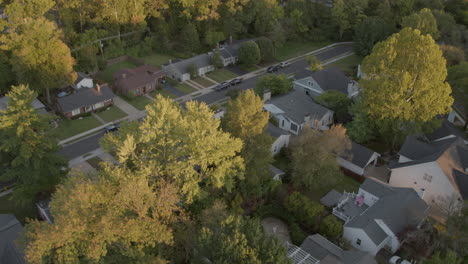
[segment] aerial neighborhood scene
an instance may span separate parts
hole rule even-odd
[[[0,0],[0,264],[374,264],[468,264],[468,0]]]

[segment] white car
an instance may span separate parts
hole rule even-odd
[[[412,263],[398,256],[393,256],[389,261],[390,264],[410,264]]]
[[[282,68],[284,68],[290,66],[290,63],[286,62],[282,62],[278,65]]]

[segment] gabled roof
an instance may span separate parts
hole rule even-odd
[[[348,85],[351,81],[338,67],[331,66],[319,71],[314,72],[309,70],[305,70],[301,71],[295,75],[295,79],[298,80],[304,79],[310,77],[312,77],[324,91],[328,91],[333,90],[341,92],[348,95]]]
[[[105,85],[101,85],[100,92],[98,92],[96,88],[83,88],[78,90],[74,93],[70,95],[61,98],[57,98],[58,103],[61,107],[64,112],[69,112],[79,108],[87,106],[91,106],[97,103],[103,102],[112,99],[116,96],[114,94],[107,84],[103,84]]]
[[[390,166],[391,169],[395,169],[432,162],[436,162],[456,190],[466,199],[468,198],[464,193],[468,193],[468,185],[460,185],[459,182],[465,182],[465,179],[461,179],[460,176],[468,177],[468,175],[465,170],[468,168],[468,147],[460,137],[455,137],[428,143],[413,137],[408,137],[401,149],[400,154],[411,159],[413,161],[402,163],[398,163]]]
[[[270,123],[268,123],[268,124],[265,131],[268,134],[272,137],[275,138],[277,138],[283,135],[289,135],[289,133]]]
[[[264,104],[272,104],[283,111],[286,116],[291,119],[295,122],[300,124],[304,123],[304,118],[307,113],[319,120],[328,112],[332,111],[314,102],[313,99],[306,95],[304,91],[298,90],[293,90],[286,94],[280,96],[274,97],[269,101]]]
[[[431,133],[426,135],[429,141],[434,141],[450,136],[457,136],[465,139],[466,138],[466,134],[464,133],[447,120],[443,119],[441,126],[435,130]]]
[[[426,217],[429,206],[419,196],[413,188],[402,188],[392,187],[388,185],[369,178],[360,186],[363,189],[380,198],[376,203],[371,206],[360,215],[353,218],[344,225],[345,227],[358,228],[363,230],[377,246],[389,235],[380,226],[378,221],[382,221],[396,236],[409,227],[415,227],[420,224],[422,220]]]
[[[269,166],[270,171],[273,176],[280,175],[284,175],[285,173],[283,171],[272,165]]]
[[[26,263],[24,259],[24,254],[22,250],[18,245],[16,241],[20,235],[23,229],[22,225],[19,222],[14,215],[10,214],[0,214],[0,263],[11,264],[21,264]]]
[[[128,89],[135,89],[148,84],[153,83],[158,79],[166,75],[166,72],[156,67],[149,65],[145,64],[136,68],[130,69],[126,68],[119,71],[114,74],[115,85],[118,87],[124,87]]]
[[[211,55],[206,53],[204,53],[184,60],[180,60],[164,66],[170,67],[174,67],[180,74],[184,74],[189,72],[188,70],[189,66],[193,64],[197,66],[198,68],[202,68],[211,65]]]
[[[77,72],[77,78],[74,83],[75,85],[82,81],[84,79],[91,79],[91,77],[90,77],[86,74],[82,72]]]
[[[7,109],[9,97],[5,96],[1,97],[0,98],[0,112],[1,110],[5,110]],[[33,100],[31,104],[34,109],[37,110],[44,108],[45,108],[45,105],[40,101],[37,98]]]
[[[353,250],[346,251],[337,246],[319,234],[315,234],[310,236],[305,239],[301,246],[301,248],[315,258],[319,260],[321,264],[363,264],[375,264],[377,263],[373,257],[367,253],[352,249]]]
[[[351,146],[351,148],[346,150],[345,151],[344,155],[342,155],[342,158],[347,160],[360,167],[360,168],[364,168],[369,162],[370,160],[373,156],[375,152],[363,146],[352,141]]]

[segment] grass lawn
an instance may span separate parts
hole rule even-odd
[[[304,42],[288,41],[281,47],[276,50],[276,53],[275,58],[280,61],[282,61],[296,57],[308,52],[315,50],[330,44],[331,42],[327,41],[319,42]]]
[[[176,95],[173,94],[163,89],[159,90],[154,90],[150,93],[151,97],[155,98],[157,94],[161,94],[162,96],[172,98],[176,98]]]
[[[0,198],[0,214],[14,214],[17,219],[24,225],[25,223],[25,219],[28,218],[39,218],[38,210],[35,204],[31,203],[26,205],[22,205],[20,206],[15,204],[13,201],[9,200],[11,196],[11,194],[1,197]]]
[[[173,87],[180,91],[187,94],[197,91],[198,90],[189,85],[185,83],[178,83]]]
[[[337,61],[330,64],[326,65],[326,67],[333,66],[335,66],[339,68],[349,75],[352,76],[356,76],[357,72],[357,68],[360,63],[362,62],[362,58],[356,55],[352,55],[350,56],[345,58]]]
[[[111,106],[102,111],[96,114],[105,121],[107,122],[111,122],[113,121],[124,117],[128,115],[119,108],[115,106]]]
[[[216,70],[207,74],[206,76],[220,83],[227,80],[237,77],[237,75],[230,71],[225,69],[220,69]]]
[[[152,100],[144,96],[136,96],[132,97],[122,96],[120,97],[136,108],[140,110],[144,110],[146,105],[152,102]]]
[[[144,60],[146,64],[152,65],[158,67],[168,62],[169,60],[174,59],[174,57],[170,55],[164,54],[153,53],[146,56],[140,57],[140,59]]]
[[[97,170],[101,169],[100,168],[99,163],[101,163],[103,160],[97,156],[94,157],[87,160],[85,161],[89,164],[94,168]]]
[[[216,84],[211,81],[203,77],[198,77],[194,79],[191,80],[202,86],[206,88],[215,85],[213,84]]]
[[[91,129],[99,126],[102,125],[97,119],[92,116],[86,116],[81,119],[69,120],[65,118],[62,118],[57,128],[56,129],[58,139],[62,140],[73,136]]]
[[[107,66],[105,70],[103,72],[99,72],[96,76],[109,84],[113,84],[113,74],[118,71],[124,68],[134,68],[138,66],[138,65],[132,62],[128,61],[124,61],[108,66]]]
[[[248,72],[252,72],[257,70],[260,69],[260,68],[255,65],[247,66],[243,65],[239,65],[239,69],[240,68]]]

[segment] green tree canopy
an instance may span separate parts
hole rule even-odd
[[[261,53],[259,47],[256,42],[252,41],[249,41],[242,43],[240,47],[238,52],[239,62],[244,65],[247,66],[251,66],[260,62],[261,58]]]
[[[329,216],[325,217],[321,223],[320,229],[320,233],[331,239],[335,239],[339,237],[342,234],[343,230],[343,224],[333,215],[327,215]]]
[[[322,132],[310,128],[306,126],[301,132],[298,138],[291,144],[292,172],[292,182],[298,188],[312,189],[316,190],[327,187],[339,181],[343,178],[336,159],[337,155],[343,155],[345,150],[350,148],[351,143],[346,134],[346,129],[340,125],[338,126],[333,126],[328,130]]]
[[[371,53],[372,49],[376,43],[386,39],[395,29],[381,17],[366,17],[362,22],[355,26],[354,31],[354,49],[358,55],[364,57]]]
[[[286,264],[290,263],[287,254],[286,248],[274,236],[266,235],[259,221],[255,219],[244,219],[240,216],[229,215],[219,222],[202,227],[198,235],[195,245],[196,253],[192,263],[197,264],[202,264],[207,263],[207,259],[211,263],[238,263],[261,264]]]
[[[419,31],[408,28],[404,28],[400,33],[396,33],[386,40],[376,44],[371,54],[364,59],[361,70],[365,73],[365,78],[361,79],[363,109],[375,120],[380,130],[389,130],[393,135],[410,134],[423,130],[424,125],[439,115],[448,113],[453,102],[450,85],[445,81],[447,74],[446,63],[441,50],[430,36],[421,35]]]
[[[417,29],[424,35],[428,34],[432,36],[433,39],[437,40],[440,36],[437,25],[437,22],[430,9],[425,8],[417,12],[403,18],[401,25],[404,28],[408,27],[409,28]]]
[[[211,61],[214,66],[218,69],[223,68],[224,66],[223,58],[218,50],[216,50],[213,54],[211,58]]]
[[[316,56],[312,55],[308,55],[306,58],[306,60],[309,66],[309,69],[313,71],[319,71],[323,69],[322,63]]]
[[[275,52],[275,48],[272,41],[268,38],[264,37],[260,37],[260,38],[256,40],[256,42],[260,50],[261,56],[261,61],[270,61],[274,59]]]
[[[283,74],[267,74],[261,77],[260,77],[254,89],[257,94],[261,96],[263,96],[263,94],[265,90],[269,90],[270,91],[272,95],[277,95],[284,94],[288,92],[292,89],[292,81],[287,75]]]
[[[196,52],[200,47],[200,38],[197,29],[194,24],[190,23],[187,23],[183,28],[180,34],[180,43],[184,51],[191,53],[192,52]]]
[[[184,110],[177,103],[168,98],[158,95],[153,103],[145,107],[148,114],[142,123],[137,124],[132,123],[125,127],[121,128],[117,134],[108,133],[101,143],[103,148],[116,154],[120,163],[129,165],[133,171],[146,170],[152,171],[152,180],[163,179],[177,187],[185,203],[191,203],[195,197],[212,188],[230,191],[238,180],[243,179],[243,172],[244,168],[242,158],[237,155],[242,150],[242,141],[220,130],[220,121],[213,118],[213,112],[206,104],[192,101],[187,103]]]
[[[327,91],[319,95],[316,99],[317,102],[334,111],[338,122],[342,123],[349,118],[349,108],[352,102],[350,98],[349,99],[345,93],[339,92],[335,90],[330,90],[332,91]]]
[[[171,226],[176,218],[181,219],[178,194],[175,187],[163,181],[154,182],[148,172],[141,171],[137,172],[115,166],[108,166],[92,179],[87,176],[77,176],[71,177],[61,184],[54,195],[50,204],[51,212],[54,219],[54,224],[35,220],[26,225],[26,248],[25,252],[26,258],[29,263],[119,263],[153,263],[157,258],[158,246],[173,244],[173,232]],[[119,262],[109,261],[118,258]]]
[[[14,180],[16,183],[13,195],[13,201],[19,203],[24,203],[31,202],[39,192],[51,191],[65,174],[66,161],[55,154],[59,149],[56,140],[51,133],[51,128],[50,119],[44,115],[39,114],[32,106],[32,101],[37,97],[37,93],[33,92],[25,85],[13,86],[8,94],[8,107],[5,111],[0,111],[0,164],[7,164],[7,171],[1,176],[1,180]]]
[[[241,155],[244,161],[246,170],[246,180],[242,182],[241,189],[243,192],[249,195],[259,196],[265,193],[272,184],[272,178],[270,173],[269,166],[272,162],[272,158],[270,150],[273,139],[264,132],[267,125],[270,113],[263,111],[263,100],[256,95],[252,90],[246,90],[239,95],[236,99],[230,101],[227,106],[227,112],[223,120],[223,127],[225,131],[230,133],[234,136],[240,138],[244,143]]]
[[[462,263],[462,259],[459,258],[456,253],[452,251],[448,251],[446,254],[442,255],[441,252],[437,252],[427,260],[423,261],[423,264],[444,264],[448,263],[455,264],[460,264]]]

